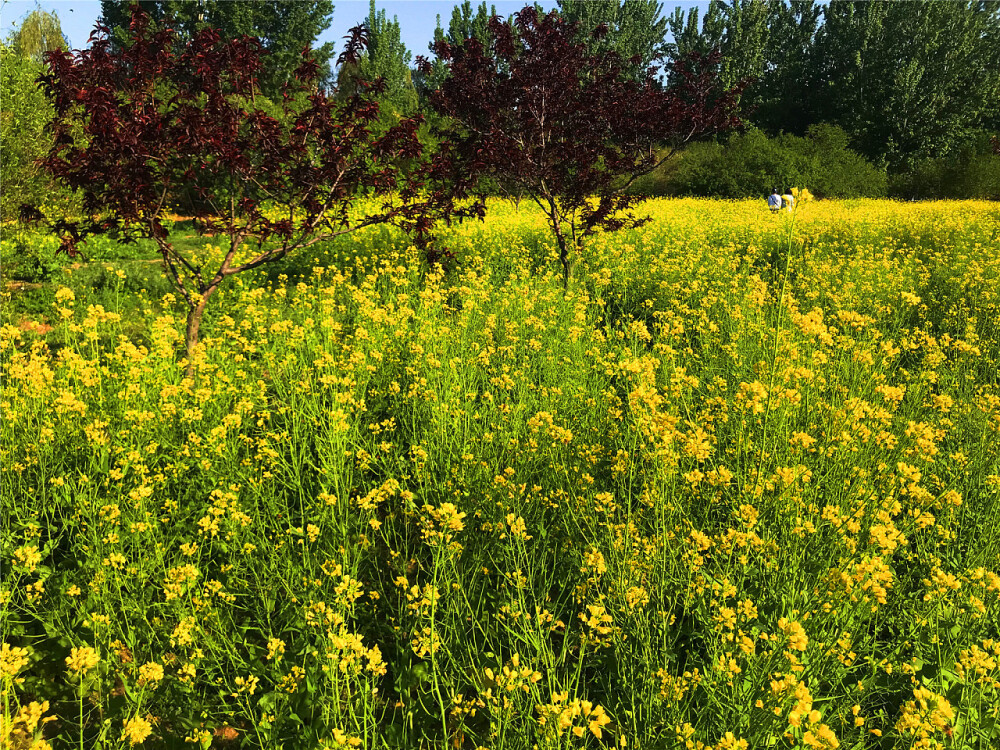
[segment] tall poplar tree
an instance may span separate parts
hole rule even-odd
[[[488,27],[490,18],[496,15],[496,10],[494,5],[488,6],[484,0],[474,9],[470,0],[463,0],[462,4],[454,6],[447,31],[442,29],[440,16],[437,17],[437,26],[434,36],[434,42],[443,39],[450,44],[462,44],[466,39],[475,38],[485,46],[489,42]],[[433,49],[434,43],[429,46]]]
[[[819,104],[817,117],[843,126],[851,135],[856,146],[870,158],[882,160],[894,171],[906,170],[920,159],[951,153],[997,115],[1000,104],[1000,2],[973,0],[943,2],[916,0],[905,3],[875,0],[830,3],[816,41],[816,94]]]
[[[718,0],[711,0],[702,15],[700,10],[697,6],[690,8],[686,14],[681,7],[677,7],[667,19],[667,24],[673,40],[666,45],[667,56],[671,59],[678,59],[693,52],[706,55],[714,49],[721,49],[725,29],[724,20]]]
[[[168,21],[177,33],[177,44],[183,45],[200,29],[210,27],[218,29],[225,38],[234,38],[245,34],[259,38],[267,52],[264,74],[260,81],[261,92],[268,96],[277,95],[299,65],[303,48],[309,47],[322,72],[328,70],[334,54],[333,42],[316,45],[319,36],[331,24],[333,12],[333,0],[139,0],[138,4],[156,26]],[[128,38],[128,26],[133,3],[120,0],[101,0],[103,23],[111,28],[114,39],[121,43]],[[329,83],[329,76],[320,82]]]
[[[410,66],[412,55],[401,40],[401,29],[397,18],[388,21],[385,10],[376,10],[375,0],[370,0],[369,13],[363,24],[367,35],[367,46],[355,64],[347,64],[341,67],[338,77],[338,85],[342,94],[349,93],[353,90],[352,82],[359,78],[370,82],[380,78],[384,81],[384,90],[380,97],[381,115],[386,121],[411,114],[417,109],[418,99],[411,76]]]
[[[723,59],[721,64],[720,79],[723,86],[731,87],[744,80],[752,79],[757,85],[766,74],[766,51],[769,34],[768,21],[769,12],[767,0],[732,0],[721,5],[725,28],[722,44]],[[751,96],[756,88],[751,88],[749,92]]]
[[[699,13],[697,8],[690,9],[686,15],[679,7],[666,21],[674,40],[666,47],[668,59],[679,59],[690,53],[708,54],[717,48],[722,54],[717,70],[721,86],[732,88],[744,81],[752,81],[741,97],[741,110],[745,113],[754,110],[758,91],[756,87],[767,72],[768,0],[710,0],[699,25]]]
[[[494,5],[488,5],[484,0],[474,8],[470,0],[463,0],[462,4],[453,6],[452,14],[447,29],[442,28],[440,15],[438,15],[433,40],[427,47],[433,53],[436,43],[443,41],[451,45],[461,45],[468,39],[475,39],[488,50],[489,40],[488,28],[490,19],[497,14]],[[429,70],[413,70],[413,80],[421,102],[421,107],[430,121],[439,122],[441,117],[427,107],[429,94],[438,88],[447,75],[447,66],[441,61],[437,59],[430,62]]]
[[[751,92],[754,107],[751,118],[755,124],[772,135],[783,132],[804,136],[810,125],[820,122],[817,113],[820,103],[816,95],[815,41],[823,10],[822,6],[815,0],[768,0],[768,33],[765,53],[764,74],[753,86]]]
[[[667,26],[667,20],[662,14],[664,5],[656,0],[558,0],[559,11],[566,20],[578,24],[577,37],[584,42],[588,53],[598,55],[614,49],[625,62],[635,57],[638,63],[628,67],[639,78],[656,57],[665,51]],[[594,29],[603,24],[607,29],[607,34],[599,38],[593,36]]]

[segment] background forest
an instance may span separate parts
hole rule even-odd
[[[664,68],[687,53],[720,50],[719,75],[725,85],[747,82],[740,106],[745,129],[692,147],[635,186],[646,194],[748,198],[797,184],[810,184],[819,197],[1000,198],[1000,157],[995,152],[1000,123],[1000,3],[991,1],[837,2],[823,4],[809,0],[716,0],[687,10],[651,0],[558,0],[559,11],[587,32],[604,23],[609,30],[602,40],[587,43],[614,48],[639,71],[660,60]],[[429,74],[417,72],[415,55],[401,40],[400,22],[372,4],[364,23],[369,45],[357,63],[337,66],[332,43],[317,43],[335,11],[331,1],[284,3],[159,0],[139,3],[159,24],[172,17],[181,43],[199,28],[212,25],[228,35],[259,35],[270,55],[262,92],[274,98],[297,64],[301,49],[308,44],[325,74],[324,84],[350,93],[353,80],[384,78],[382,110],[387,121],[421,111],[434,125],[427,95],[439,84],[445,68],[437,62]],[[41,73],[45,51],[67,45],[56,15],[37,7],[0,46],[4,197],[0,209],[5,220],[20,201],[62,199],[32,163],[49,148],[44,131],[51,110],[33,81]],[[444,21],[439,17],[435,37],[455,43],[470,37],[485,40],[487,21],[496,7],[464,1]],[[101,17],[120,39],[127,24],[128,3],[103,0]]]

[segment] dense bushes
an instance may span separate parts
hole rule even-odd
[[[46,145],[41,137],[43,125],[50,112],[43,93],[34,85],[34,78],[38,75],[39,67],[29,59],[16,55],[8,45],[0,43],[0,137],[3,143],[3,157],[0,161],[0,181],[4,185],[0,196],[0,220],[7,221],[15,217],[18,201],[41,197],[40,185],[35,178],[34,160],[43,155]]]
[[[840,127],[822,124],[812,126],[805,138],[787,135],[770,138],[755,128],[730,138],[725,144],[713,143],[696,145],[680,156],[676,163],[648,178],[635,189],[654,195],[684,195],[738,198],[768,194],[772,188],[785,189],[797,185],[807,185],[818,197],[882,197],[887,193],[887,179],[883,172],[849,149],[846,134]]]
[[[921,199],[936,198],[950,198],[957,199],[970,198],[1000,200],[1000,155],[993,153],[988,137],[984,134],[952,155],[925,160],[917,164],[912,172],[899,175],[891,180],[890,193],[896,197]]]
[[[695,196],[737,198],[765,195],[773,188],[784,189],[798,185],[808,186],[817,196],[831,198],[876,197],[890,196],[907,199],[1000,199],[1000,155],[992,153],[988,134],[983,133],[955,153],[918,162],[913,170],[890,176],[849,148],[847,133],[838,126],[819,124],[810,127],[805,138],[788,135],[769,138],[760,130],[751,129],[724,142],[696,144],[635,185],[635,192],[658,196]]]
[[[59,255],[59,241],[57,237],[26,231],[16,223],[4,228],[0,242],[0,250],[3,260],[1,271],[3,281],[13,280],[31,282],[49,282],[62,268],[65,263],[65,256]]]
[[[886,174],[859,154],[848,148],[848,134],[838,126],[820,123],[809,127],[805,139],[786,136],[779,140],[783,144],[787,143],[787,148],[802,154],[809,160],[809,169],[802,183],[808,185],[811,191],[821,196],[835,198],[860,197],[880,197],[886,195],[887,181]]]
[[[45,133],[45,126],[52,114],[52,106],[35,82],[43,67],[29,58],[20,55],[7,45],[0,42],[0,140],[3,144],[3,154],[0,163],[0,223],[15,219],[21,203],[32,203],[46,207],[68,202],[70,195],[65,191],[57,190],[34,163],[48,151],[49,141]]]

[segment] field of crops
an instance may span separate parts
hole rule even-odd
[[[989,203],[814,202],[772,217],[762,202],[683,201],[647,203],[654,221],[641,229],[594,239],[576,266],[566,295],[542,216],[528,205],[492,204],[487,221],[455,227],[446,237],[460,264],[446,275],[422,270],[415,250],[390,230],[372,229],[232,284],[211,301],[193,381],[184,379],[183,314],[150,262],[119,261],[58,272],[28,326],[12,292],[3,299],[0,472],[3,748],[454,748],[684,748],[688,750],[997,748],[1000,735],[1000,209]]]

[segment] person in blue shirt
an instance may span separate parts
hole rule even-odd
[[[776,213],[782,208],[782,199],[777,190],[774,188],[767,200],[767,204],[772,213]]]

